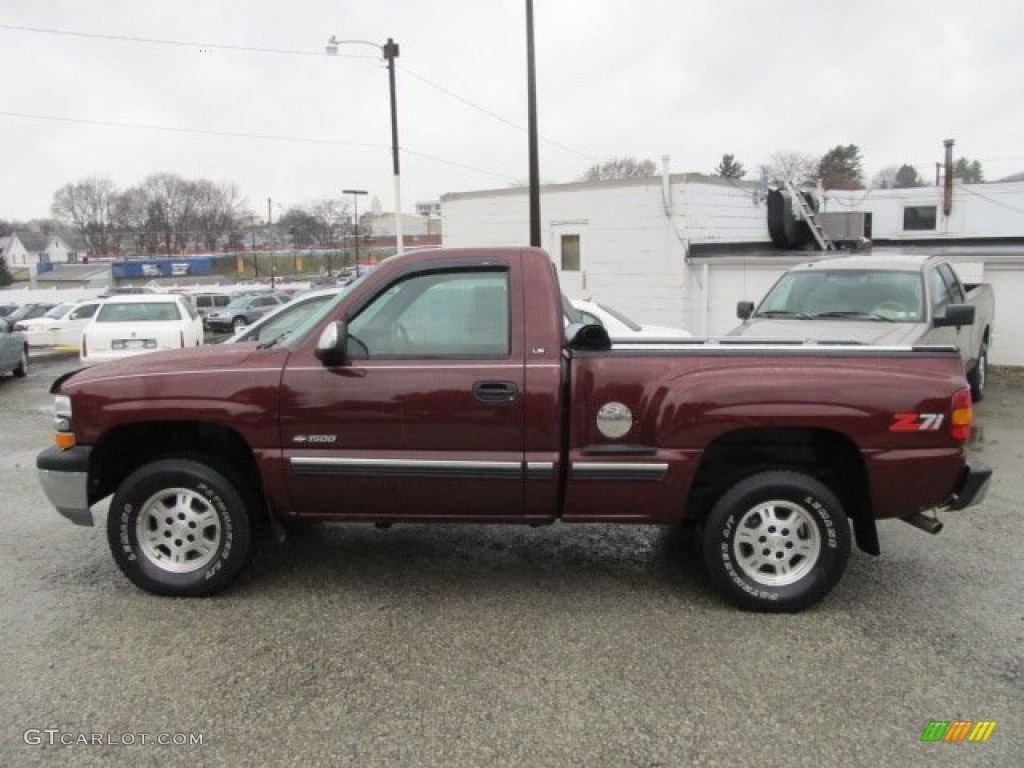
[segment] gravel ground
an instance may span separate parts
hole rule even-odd
[[[35,479],[34,456],[50,440],[49,382],[75,362],[53,358],[37,361],[27,381],[0,377],[0,481],[6,530],[0,541],[0,765],[147,766],[741,766],[1019,766],[1024,752],[1024,611],[1019,500],[1024,494],[1024,378],[1019,371],[993,370],[988,397],[978,405],[975,451],[996,468],[995,482],[983,507],[944,517],[945,531],[934,537],[897,522],[882,525],[880,558],[855,552],[843,581],[822,605],[797,616],[767,616],[736,611],[719,600],[690,556],[685,536],[643,527],[398,526],[386,532],[363,526],[320,526],[265,551],[234,587],[220,597],[198,600],[156,598],[136,589],[115,569],[101,529],[74,527],[51,509]],[[929,720],[996,720],[988,743],[920,743]]]

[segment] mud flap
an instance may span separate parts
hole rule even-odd
[[[876,556],[880,555],[880,545],[877,532],[877,527],[874,518],[864,513],[856,515],[853,519],[853,526],[856,544],[861,551]]]

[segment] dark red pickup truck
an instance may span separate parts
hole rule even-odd
[[[543,250],[511,248],[420,252],[393,257],[283,339],[151,354],[80,370],[56,380],[56,443],[36,459],[41,482],[56,509],[77,523],[93,524],[93,506],[112,495],[107,516],[108,539],[119,568],[142,589],[169,595],[206,595],[222,589],[242,570],[261,526],[283,531],[291,521],[448,522],[700,524],[703,560],[716,587],[737,605],[768,611],[799,610],[823,598],[845,569],[852,534],[863,551],[879,552],[876,519],[899,518],[936,533],[934,511],[963,509],[983,498],[992,471],[965,455],[973,408],[958,353],[954,348],[901,348],[705,340],[612,344],[601,326],[566,326],[555,270]]]

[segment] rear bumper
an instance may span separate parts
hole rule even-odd
[[[79,525],[92,526],[94,522],[88,499],[87,489],[89,461],[91,446],[77,446],[67,450],[62,450],[52,445],[37,456],[37,470],[40,483],[48,499],[59,512],[74,523]]]
[[[952,510],[961,510],[980,503],[984,500],[989,488],[993,470],[986,463],[973,459],[968,459],[966,463],[966,470],[952,502],[948,508]]]

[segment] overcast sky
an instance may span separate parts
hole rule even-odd
[[[288,206],[341,195],[342,188],[364,188],[388,210],[393,207],[387,69],[373,46],[344,45],[338,58],[323,53],[328,36],[400,44],[397,78],[403,208],[457,191],[504,188],[528,178],[525,0],[64,0],[0,0],[0,220],[47,217],[55,189],[86,176],[104,176],[126,189],[157,171],[235,183],[261,216],[272,198],[275,218]],[[1010,0],[864,0],[858,4],[789,0],[534,0],[542,180],[572,182],[592,164],[617,156],[671,160],[672,172],[712,172],[724,153],[734,154],[752,174],[778,150],[820,155],[840,143],[860,146],[868,179],[883,167],[910,162],[929,180],[943,154],[942,139],[955,138],[957,155],[981,161],[988,181],[1023,170],[1024,4]]]

